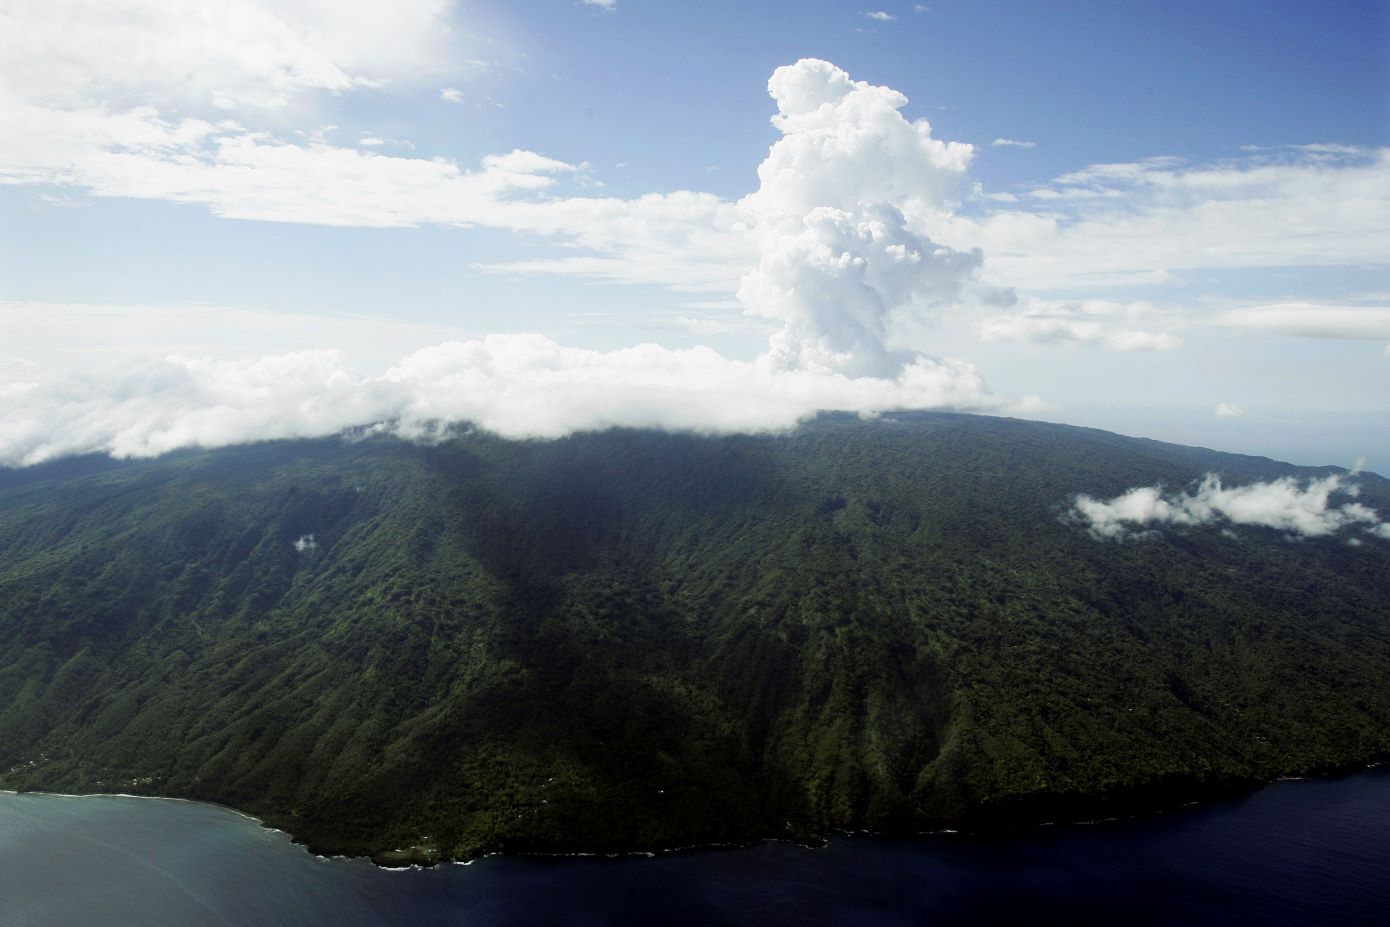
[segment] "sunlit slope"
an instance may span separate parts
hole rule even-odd
[[[1182,797],[1259,778],[1330,768],[1390,753],[1390,540],[1292,539],[1267,528],[1167,527],[1146,541],[1098,541],[1065,516],[1076,493],[1109,496],[1158,481],[1178,488],[1212,470],[1234,483],[1327,472],[1060,426],[970,416],[924,415],[821,419],[791,436],[717,438],[620,431],[526,444],[471,434],[431,448],[391,440],[286,442],[124,463],[83,460],[0,474],[0,786],[75,791],[124,791],[215,799],[255,813],[328,850],[469,856],[488,849],[616,849],[823,832],[834,827],[918,828]],[[1363,475],[1359,502],[1390,515],[1387,481]]]

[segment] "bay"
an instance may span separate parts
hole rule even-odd
[[[426,870],[382,870],[363,860],[320,859],[252,819],[219,807],[189,802],[120,797],[0,793],[0,923],[6,927],[103,924],[178,925],[305,925],[760,924],[894,925],[1066,920],[1081,924],[1383,924],[1390,909],[1390,770],[1379,768],[1336,779],[1275,783],[1247,797],[1134,820],[1044,826],[1005,836],[931,835],[908,840],[842,835],[820,849],[777,843],[640,857],[496,857]]]

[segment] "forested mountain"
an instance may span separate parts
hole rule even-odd
[[[1140,540],[1097,540],[1068,513],[1077,494],[1110,497],[1138,485],[1184,486],[1212,471],[1235,483],[1334,473],[1057,425],[948,414],[894,414],[870,421],[828,415],[786,436],[716,437],[616,430],[547,442],[514,442],[467,432],[432,446],[385,438],[282,442],[124,462],[83,459],[0,473],[0,787],[123,792],[213,799],[253,813],[322,849],[394,860],[471,856],[490,850],[614,850],[823,833],[836,828],[914,829],[987,825],[1201,796],[1270,777],[1336,768],[1390,753],[1390,540],[1339,535],[1298,539],[1262,526],[1164,526]],[[1390,516],[1390,482],[1363,474],[1357,502]]]

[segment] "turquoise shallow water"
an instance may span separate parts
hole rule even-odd
[[[431,870],[384,871],[362,860],[318,860],[281,834],[228,810],[194,803],[130,798],[0,794],[0,926],[77,925],[268,925],[757,924],[925,924],[1068,920],[1085,924],[1390,924],[1390,770],[1378,769],[1334,780],[1277,783],[1249,797],[1140,820],[1043,827],[1002,839],[941,835],[908,841],[846,836],[819,850],[775,843],[643,858],[494,858]]]

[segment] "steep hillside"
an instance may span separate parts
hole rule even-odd
[[[1163,527],[1146,540],[1098,541],[1066,514],[1077,493],[1111,497],[1137,485],[1183,486],[1213,470],[1232,484],[1329,472],[1061,426],[971,416],[910,414],[870,421],[828,416],[789,436],[716,438],[619,431],[527,444],[470,433],[433,447],[385,439],[274,443],[131,462],[80,460],[0,474],[0,787],[174,795],[220,801],[256,814],[322,849],[399,858],[467,857],[491,849],[616,849],[821,833],[833,828],[980,825],[1198,795],[1269,777],[1328,769],[1390,753],[1390,540],[1292,539],[1270,528]],[[1363,475],[1359,502],[1390,516],[1390,483]]]

